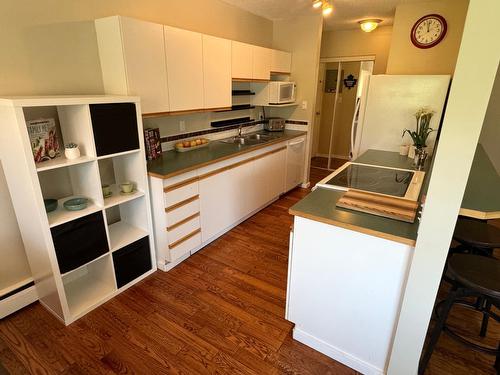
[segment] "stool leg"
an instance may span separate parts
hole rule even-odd
[[[489,318],[489,314],[491,307],[491,302],[488,300],[486,300],[483,309],[483,315],[481,327],[480,331],[480,335],[481,337],[485,337],[487,332]]]
[[[444,303],[443,310],[438,314],[439,318],[433,330],[427,347],[424,354],[421,359],[419,366],[418,373],[420,375],[424,374],[429,361],[432,355],[434,348],[437,343],[446,321],[448,315],[455,300],[460,292],[460,288],[459,290],[451,290]],[[436,310],[438,307],[436,305]]]
[[[500,340],[499,343],[496,358],[495,364],[494,366],[498,374],[499,372],[500,374]]]

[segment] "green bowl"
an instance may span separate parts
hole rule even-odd
[[[59,202],[55,199],[44,199],[44,203],[46,212],[48,213],[53,211],[57,209],[58,203]]]
[[[88,199],[86,198],[79,197],[77,198],[73,198],[66,201],[63,204],[66,210],[71,211],[75,211],[82,210],[86,208],[87,208],[88,203]]]

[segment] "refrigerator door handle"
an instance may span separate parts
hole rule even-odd
[[[353,152],[355,145],[355,137],[356,135],[359,116],[361,98],[357,97],[356,103],[351,130],[351,145],[349,155],[350,160],[352,160],[353,156]]]

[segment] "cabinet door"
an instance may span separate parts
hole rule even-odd
[[[233,79],[252,79],[253,77],[252,71],[253,71],[252,65],[253,57],[253,46],[249,44],[233,41],[231,43],[232,66],[231,69]]]
[[[303,174],[305,154],[305,137],[301,137],[301,138],[289,141],[287,148],[287,158],[286,179],[285,190],[288,191],[292,189],[301,183],[303,179]]]
[[[249,162],[236,167],[200,180],[199,185],[202,238],[203,243],[212,238],[240,220],[256,208],[251,197],[252,192],[255,188],[253,184],[253,162]]]
[[[231,107],[232,100],[231,91],[232,87],[231,82],[231,41],[207,35],[202,35],[203,47],[203,66],[204,100],[204,108],[216,108]]]
[[[284,190],[286,155],[286,150],[282,150],[265,156],[256,160],[254,170],[254,192],[256,203],[256,208],[261,207],[280,195]]]
[[[167,67],[168,89],[170,105],[170,111],[178,111],[199,109],[203,108],[203,72],[202,49],[202,34],[168,26],[164,26],[165,34],[165,46]]]
[[[258,46],[252,46],[253,51],[252,70],[252,78],[262,80],[270,80],[271,61],[272,57],[271,49],[266,48]]]
[[[272,50],[272,54],[271,69],[272,72],[281,73],[291,73],[291,53],[283,51],[276,50]]]
[[[163,25],[122,17],[120,17],[122,30],[123,51],[127,74],[128,90],[128,94],[140,96],[141,100],[141,109],[143,113],[168,112],[169,108],[166,65],[164,46]]]

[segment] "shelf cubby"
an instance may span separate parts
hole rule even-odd
[[[69,105],[65,106],[49,106],[23,107],[23,113],[26,121],[54,118],[55,126],[59,148],[60,155],[53,159],[35,163],[38,172],[87,162],[94,160],[96,156],[92,136],[90,129],[90,117],[88,105]],[[67,159],[64,154],[64,145],[69,143],[75,143],[79,146],[81,157],[76,159]]]
[[[107,208],[144,196],[145,192],[145,181],[141,166],[144,162],[140,153],[126,153],[121,155],[98,160],[100,179],[102,185],[109,185],[112,193],[110,197],[104,198],[104,207]],[[120,184],[126,182],[132,182],[134,185],[135,193],[127,194],[121,192]]]
[[[112,294],[116,290],[116,286],[110,253],[93,261],[82,267],[76,269],[66,274],[62,278],[67,302],[70,313],[74,320],[92,309]]]
[[[143,196],[141,198],[126,202],[106,209],[106,219],[108,227],[109,243],[111,252],[116,251],[148,235],[148,225],[146,205],[146,201]]]
[[[83,216],[101,209],[103,204],[102,195],[96,161],[72,165],[62,168],[45,170],[38,173],[41,190],[44,199],[58,199],[58,204],[57,210],[47,213],[50,227],[56,226]],[[77,197],[86,197],[89,201],[86,209],[78,211],[69,211],[64,208],[63,203],[68,200]]]

